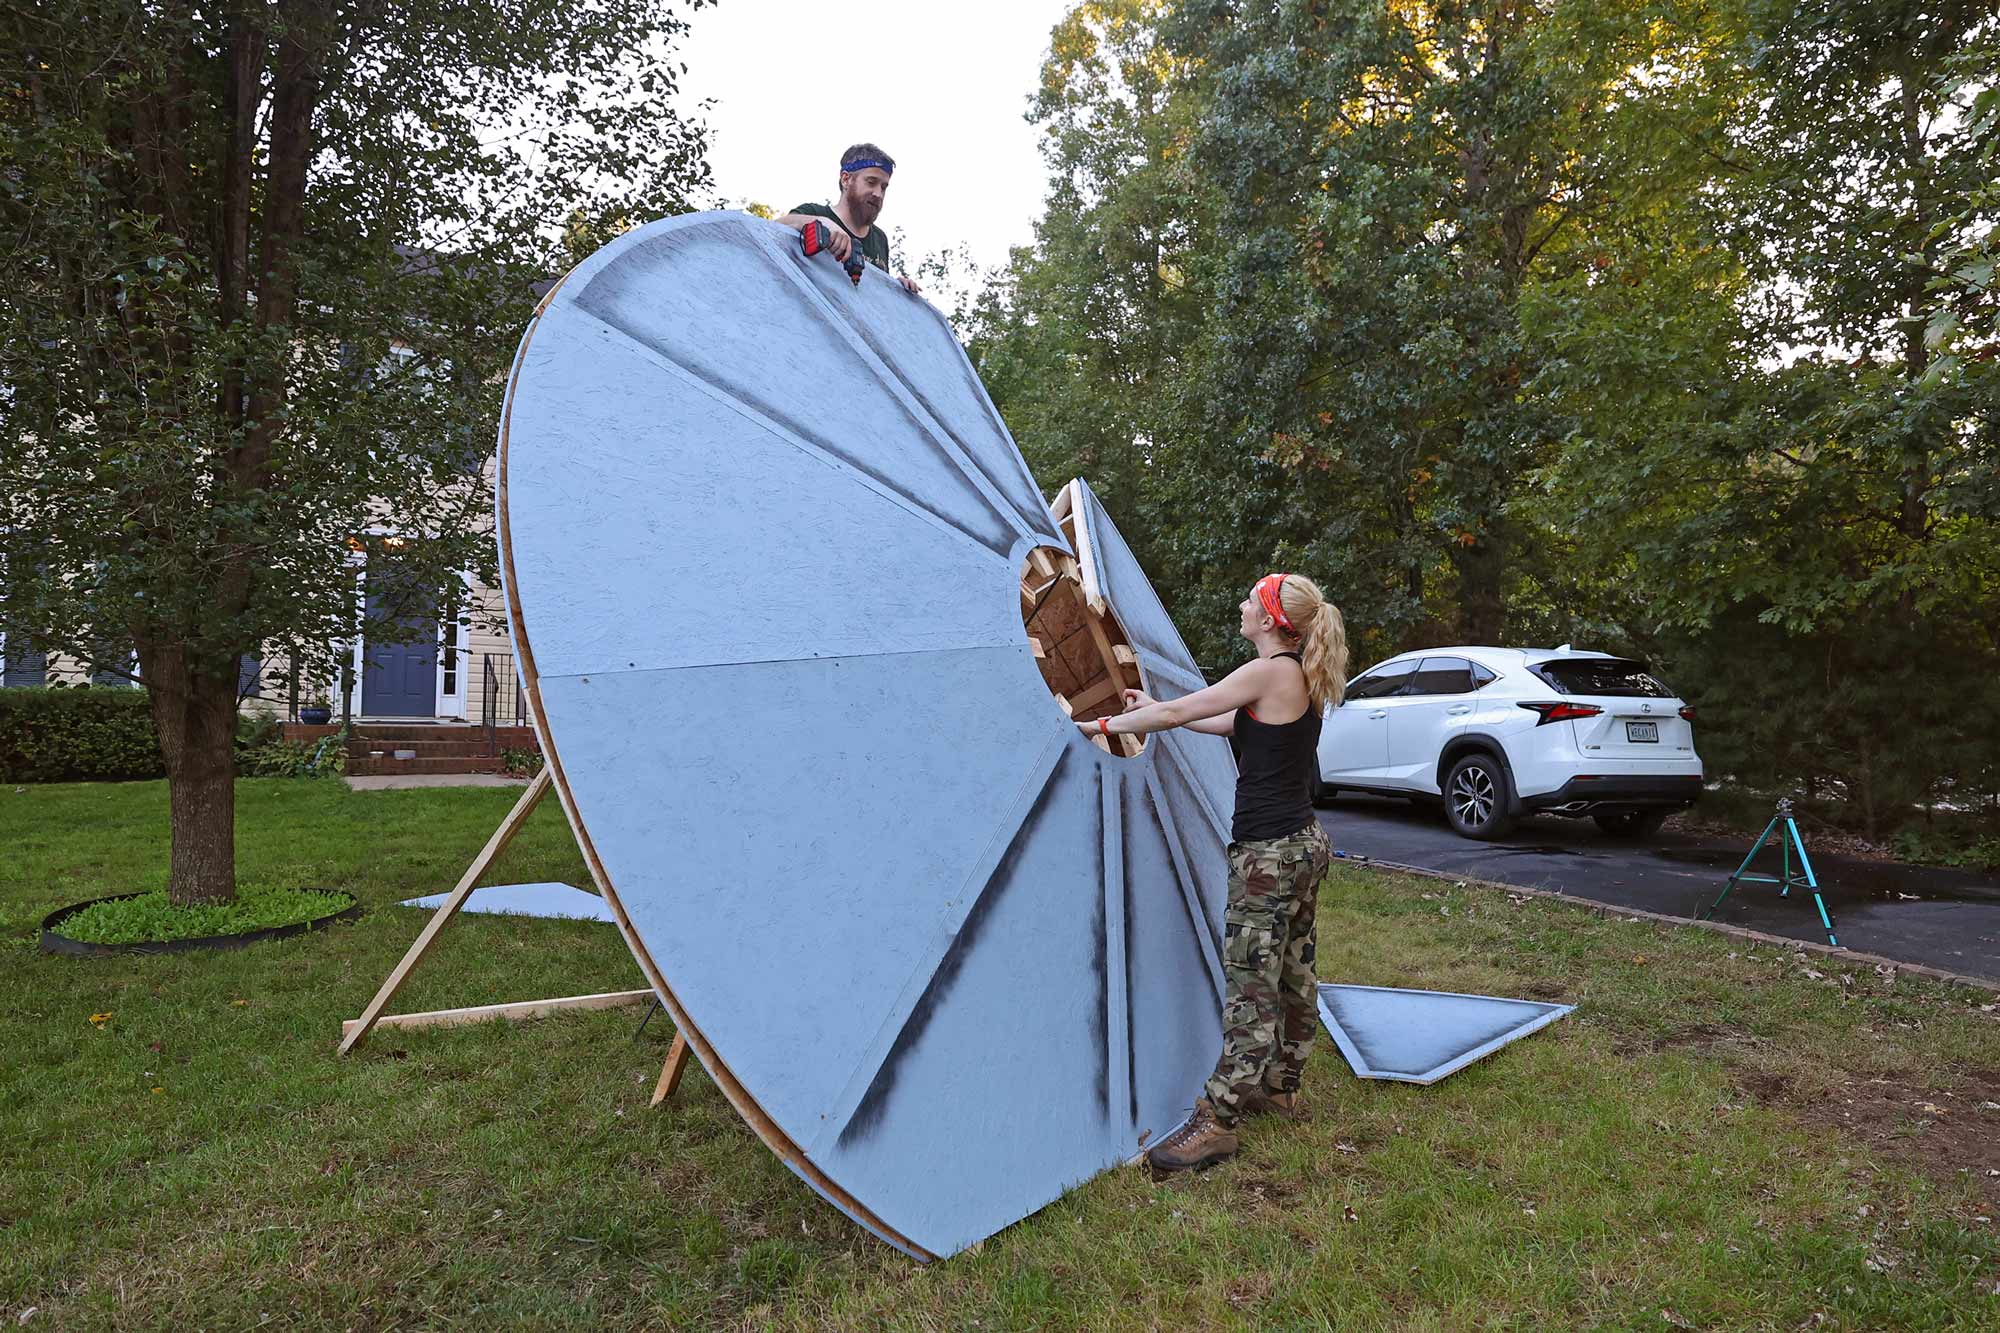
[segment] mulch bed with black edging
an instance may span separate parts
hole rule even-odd
[[[240,933],[161,941],[144,941],[124,943],[98,943],[74,939],[60,933],[57,927],[69,918],[101,902],[121,901],[146,895],[137,893],[110,896],[73,904],[50,913],[41,923],[40,948],[47,953],[77,957],[135,954],[168,954],[209,950],[227,950],[298,935],[333,922],[357,918],[363,913],[363,905],[350,894],[348,907],[314,919]]]

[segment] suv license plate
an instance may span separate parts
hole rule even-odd
[[[1627,741],[1633,743],[1658,743],[1658,726],[1657,722],[1626,722]]]

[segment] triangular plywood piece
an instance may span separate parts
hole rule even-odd
[[[1521,1037],[1538,1030],[1572,1011],[1574,1006],[1473,995],[1362,986],[1323,984],[1318,987],[1320,1017],[1358,1077],[1431,1084]]]
[[[460,910],[467,914],[513,915],[554,919],[588,920],[612,923],[616,920],[600,896],[564,883],[537,882],[533,883],[483,886]],[[398,906],[434,910],[442,906],[448,895],[436,894],[398,902]]]

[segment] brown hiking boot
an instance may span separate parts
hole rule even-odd
[[[1233,1156],[1238,1150],[1237,1135],[1216,1121],[1210,1104],[1205,1099],[1197,1101],[1190,1119],[1147,1153],[1148,1164],[1157,1172],[1168,1172],[1203,1169]]]
[[[1282,1092],[1264,1088],[1255,1092],[1245,1100],[1239,1114],[1245,1118],[1268,1114],[1276,1114],[1288,1120],[1298,1120],[1302,1113],[1302,1105],[1298,1091]]]

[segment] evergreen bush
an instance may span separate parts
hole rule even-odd
[[[165,775],[146,690],[119,687],[51,687],[0,689],[0,781],[12,783],[154,779]]]

